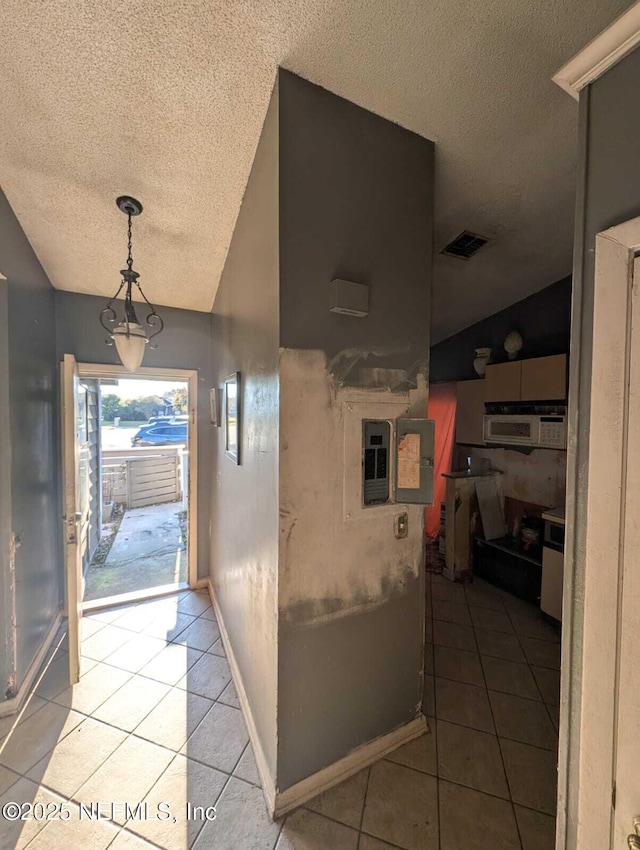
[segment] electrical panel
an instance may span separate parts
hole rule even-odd
[[[365,505],[381,504],[389,501],[390,491],[390,440],[391,430],[390,423],[386,421],[372,421],[364,420],[363,426],[363,500]]]
[[[395,503],[432,505],[434,496],[434,455],[435,423],[432,419],[396,419],[395,426]]]

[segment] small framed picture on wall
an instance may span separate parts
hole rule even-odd
[[[225,410],[225,447],[226,455],[234,462],[239,465],[241,461],[240,457],[241,435],[241,373],[236,372],[226,378],[224,382]]]
[[[221,408],[222,390],[218,388],[212,388],[210,391],[210,423],[216,427],[221,427],[222,423],[221,416]]]

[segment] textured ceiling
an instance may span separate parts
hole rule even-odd
[[[571,263],[577,105],[549,79],[558,68],[630,4],[623,0],[186,0],[3,0],[0,31],[2,124],[0,135],[0,181],[52,283],[61,289],[107,295],[115,290],[125,254],[125,219],[113,204],[117,194],[133,194],[145,204],[145,214],[135,222],[134,258],[147,294],[155,303],[199,310],[210,310],[279,64],[436,142],[436,251],[465,227],[496,240],[468,262],[437,256],[435,261],[433,336],[435,342],[570,273]]]

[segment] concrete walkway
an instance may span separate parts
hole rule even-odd
[[[87,573],[84,599],[88,600],[155,587],[187,580],[187,553],[183,543],[178,513],[182,506],[180,501],[141,508],[126,510],[114,542],[104,565],[90,567]]]

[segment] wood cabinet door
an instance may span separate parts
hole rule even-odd
[[[485,398],[485,379],[471,380],[458,382],[456,386],[457,399],[456,416],[456,443],[483,444],[483,422]]]
[[[525,360],[521,361],[522,368],[521,391],[521,399],[525,401],[548,400],[565,400],[567,392],[566,378],[567,362],[566,354],[558,355]]]
[[[515,361],[498,364],[487,365],[485,375],[486,390],[485,399],[488,402],[517,401],[521,400],[521,383],[522,361]]]

